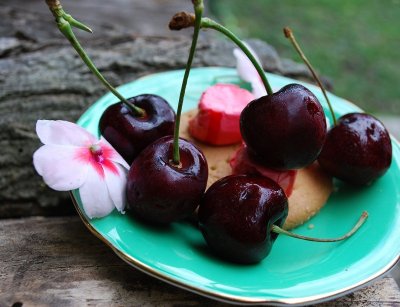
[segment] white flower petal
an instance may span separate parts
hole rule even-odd
[[[241,49],[235,48],[233,52],[234,56],[236,57],[236,61],[237,71],[240,78],[245,81],[251,83],[252,87],[252,92],[256,99],[261,97],[267,95],[267,92],[264,85],[261,80],[260,76],[254,66],[248,58]],[[247,47],[260,65],[261,65],[261,62],[253,49],[247,44],[246,45]]]
[[[267,95],[267,92],[264,85],[259,78],[258,78],[251,81],[252,89],[252,94],[254,95],[255,99],[257,99],[263,96]]]
[[[123,158],[112,146],[102,135],[99,142],[100,146],[106,146],[112,149],[112,154],[106,158],[121,165],[125,168],[129,170],[129,168],[130,168],[128,164]]]
[[[55,120],[38,120],[36,126],[36,131],[40,139],[43,144],[60,145],[87,146],[96,142],[97,140],[93,135],[83,128],[73,123],[67,121]]]
[[[245,81],[250,83],[254,80],[259,78],[258,72],[257,71],[254,67],[254,66],[248,58],[243,52],[241,49],[235,48],[233,51],[233,53],[236,58],[236,65],[238,74],[241,79]],[[245,44],[246,46],[255,58],[261,66],[261,62],[253,49],[247,44]]]
[[[103,217],[109,214],[113,211],[115,207],[109,193],[106,183],[105,178],[100,175],[94,168],[90,167],[89,166],[87,178],[84,184],[80,187],[79,191],[84,211],[89,218],[96,218]]]
[[[44,145],[35,152],[33,156],[33,161],[35,169],[43,178],[43,179],[48,186],[55,190],[62,191],[69,191],[80,187],[86,179],[88,167],[88,164],[76,157],[77,152],[83,148],[68,146],[48,145]]]
[[[123,167],[118,164],[114,164],[116,167],[118,173],[111,171],[107,168],[103,168],[105,175],[105,179],[109,194],[115,206],[119,212],[124,213],[124,211],[126,200],[126,194],[127,174],[127,170]]]
[[[332,126],[330,120],[326,115],[325,117],[327,126],[327,130],[329,130],[331,127]]]

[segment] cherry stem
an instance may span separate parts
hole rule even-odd
[[[232,32],[228,29],[222,25],[209,18],[202,18],[201,24],[201,28],[210,28],[215,30],[225,35],[239,47],[245,54],[251,62],[257,71],[263,83],[268,95],[272,95],[273,93],[272,89],[269,83],[265,73],[263,69],[258,62],[251,52],[243,42]]]
[[[46,0],[47,5],[54,16],[58,27],[60,31],[69,41],[83,61],[92,72],[103,84],[109,90],[123,103],[132,111],[135,116],[142,117],[146,115],[146,111],[128,102],[102,75],[86,53],[81,45],[77,39],[71,27],[74,27],[92,33],[91,29],[82,23],[76,20],[70,15],[66,13],[63,9],[59,0]]]
[[[285,37],[289,39],[293,46],[300,56],[301,58],[309,69],[315,80],[318,84],[327,102],[333,119],[334,125],[336,125],[337,121],[331,104],[325,89],[320,79],[309,61],[301,49],[295,38],[295,37],[292,31],[289,27],[285,27],[283,31],[284,31],[284,33]]]
[[[364,211],[357,222],[349,232],[342,236],[337,238],[333,238],[323,239],[304,236],[293,233],[283,229],[276,225],[273,225],[271,230],[274,232],[278,234],[284,234],[295,238],[309,241],[320,242],[335,242],[344,240],[348,238],[354,234],[364,223],[368,216],[368,212]]]
[[[176,116],[175,126],[174,131],[173,152],[173,156],[172,163],[178,166],[180,165],[179,140],[179,134],[181,115],[185,92],[195,52],[199,34],[203,11],[204,9],[203,0],[192,0],[194,6],[195,16],[194,27],[194,31],[191,45],[182,83],[179,98]]]
[[[273,93],[272,89],[269,83],[265,73],[263,69],[258,62],[254,56],[243,42],[234,34],[229,30],[220,24],[214,21],[209,18],[201,18],[200,28],[210,28],[220,32],[226,36],[234,42],[245,54],[251,62],[255,68],[259,75],[267,91],[268,95],[272,95]],[[173,16],[169,24],[169,28],[172,30],[179,30],[190,27],[194,26],[194,22],[195,18],[192,13],[183,12],[179,12]]]

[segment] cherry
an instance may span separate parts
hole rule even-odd
[[[175,117],[174,112],[167,102],[159,96],[153,95],[142,95],[131,98],[128,100],[124,97],[107,81],[94,64],[77,39],[71,28],[75,27],[92,33],[89,27],[77,21],[64,11],[59,1],[49,0],[45,3],[47,3],[56,20],[59,29],[69,41],[83,61],[91,71],[106,88],[118,98],[120,102],[109,107],[102,116],[100,122],[100,130],[104,137],[109,141],[128,163],[131,163],[140,151],[150,143],[163,136],[172,134],[174,125]]]
[[[328,104],[333,119],[334,125],[328,132],[326,141],[319,156],[318,161],[322,168],[331,175],[347,182],[358,185],[367,185],[384,174],[390,166],[392,158],[392,147],[389,134],[383,124],[377,119],[371,115],[363,113],[350,113],[343,116],[337,121],[328,96],[322,83],[315,72],[312,66],[302,51],[295,38],[292,32],[289,28],[284,28],[284,34],[289,39],[300,56],[308,67],[316,81],[319,85]]]
[[[137,155],[147,146],[156,140],[164,136],[173,134],[175,119],[175,113],[166,100],[159,96],[151,94],[144,94],[127,99],[128,102],[144,110],[145,116],[138,116],[132,113],[125,104],[120,102],[112,105],[107,108],[101,117],[99,125],[101,133],[130,165]]]
[[[195,29],[183,79],[178,103],[177,114],[173,136],[166,136],[152,143],[141,152],[133,162],[128,174],[127,187],[127,209],[143,219],[155,223],[170,223],[186,217],[192,214],[198,205],[206,187],[208,176],[208,167],[204,154],[193,144],[179,137],[179,129],[181,114],[186,87],[199,33],[201,16],[203,11],[203,4],[201,0],[193,1],[195,12]]]
[[[173,148],[173,138],[170,136],[165,136],[150,145],[143,150],[133,162],[128,174],[127,193],[127,210],[147,221],[158,223],[170,223],[182,219],[191,215],[198,205],[205,190],[208,174],[208,169],[206,160],[202,152],[193,144],[183,139],[179,139],[180,158],[180,165],[175,165],[170,161],[172,156]]]
[[[363,224],[368,216],[367,212],[363,212],[360,218],[351,230],[341,237],[324,239],[308,237],[292,233],[281,228],[288,214],[288,200],[282,188],[274,181],[268,178],[248,175],[231,175],[216,181],[207,191],[203,197],[198,211],[199,225],[205,240],[210,248],[219,256],[233,262],[246,264],[257,263],[268,255],[278,235],[283,234],[299,239],[317,242],[335,242],[345,240],[354,234]]]
[[[262,68],[252,53],[238,37],[228,29],[209,18],[201,18],[200,28],[211,28],[225,35],[240,48],[252,63],[265,87],[268,95],[252,101],[242,112],[240,118],[240,128],[242,136],[249,149],[266,167],[285,170],[301,168],[310,164],[316,159],[321,149],[326,136],[326,122],[323,110],[318,100],[308,89],[298,84],[291,84],[283,88],[278,93],[273,93],[272,89]],[[173,30],[179,30],[194,25],[192,15],[184,11],[173,16],[169,26]]]
[[[370,184],[373,181],[384,174],[390,166],[392,158],[392,147],[389,134],[382,123],[377,119],[370,115],[362,113],[350,113],[339,118],[337,124],[329,130],[325,144],[318,159],[319,163],[323,169],[333,176],[353,184],[362,185]]]
[[[244,263],[257,263],[267,256],[277,235],[270,230],[273,224],[283,225],[288,213],[288,200],[282,188],[272,180],[268,178],[245,175],[232,175],[218,180],[208,189],[203,198],[198,213],[200,228],[207,243],[218,255],[233,262]]]
[[[264,96],[249,103],[242,112],[240,118],[240,125],[242,136],[249,150],[259,162],[268,167],[283,170],[302,168],[312,163],[318,156],[325,140],[327,127],[323,109],[315,95],[305,87],[299,84],[289,84],[277,92],[271,95]]]

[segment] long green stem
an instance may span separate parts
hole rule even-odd
[[[72,18],[72,16],[64,12],[59,1],[57,0],[46,0],[49,7],[56,19],[57,25],[62,34],[67,38],[80,57],[87,66],[92,72],[103,84],[109,90],[123,103],[132,111],[135,116],[145,116],[145,111],[142,109],[130,103],[108,82],[99,71],[85,51],[77,39],[72,29],[72,25],[73,26],[86,31],[91,32],[90,28],[86,26],[78,21]]]
[[[333,119],[334,125],[336,125],[337,120],[325,89],[322,83],[311,64],[303,52],[296,40],[293,33],[290,28],[286,27],[285,26],[284,31],[285,37],[289,39],[291,42],[293,46],[300,56],[309,69],[315,80],[318,84],[327,102]]]
[[[368,216],[368,214],[365,210],[360,217],[358,221],[349,232],[342,236],[337,238],[325,239],[315,238],[299,235],[288,231],[283,229],[276,225],[273,225],[271,230],[276,233],[280,234],[284,234],[295,238],[309,241],[320,242],[335,242],[344,240],[348,238],[354,234],[364,223]]]
[[[179,134],[181,115],[184,98],[185,92],[190,71],[196,48],[201,22],[203,10],[204,8],[202,0],[193,1],[195,13],[194,31],[191,45],[182,83],[179,98],[177,111],[175,124],[173,150],[173,158],[172,162],[176,165],[180,165],[179,140]]]
[[[208,18],[203,18],[201,24],[201,28],[211,28],[218,31],[226,36],[236,44],[245,54],[251,62],[257,71],[267,91],[268,95],[272,95],[273,93],[272,89],[268,81],[264,71],[256,59],[247,47],[236,35],[226,28],[220,24]]]
[[[202,28],[210,28],[215,30],[225,35],[237,45],[245,54],[251,62],[255,68],[259,75],[267,91],[268,95],[272,95],[273,93],[272,89],[269,83],[265,73],[263,69],[248,48],[236,35],[226,28],[209,18],[202,18],[200,26]],[[180,30],[186,28],[195,26],[195,18],[192,13],[183,12],[179,12],[173,16],[169,24],[170,30]]]

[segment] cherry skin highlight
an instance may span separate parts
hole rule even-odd
[[[264,96],[249,103],[242,112],[240,118],[240,127],[243,139],[252,155],[261,163],[267,167],[282,170],[297,169],[302,168],[310,164],[316,160],[321,150],[326,137],[327,128],[325,116],[321,105],[313,93],[303,86],[299,84],[289,84],[277,92],[271,95]]]
[[[205,193],[198,211],[199,226],[208,245],[217,255],[233,262],[248,264],[259,262],[268,255],[277,235],[270,230],[273,224],[283,226],[288,213],[288,201],[282,188],[271,179],[257,176],[243,175],[232,175],[223,178],[214,183]]]
[[[122,103],[117,103],[110,106],[106,109],[101,118],[99,125],[101,133],[104,137],[121,155],[130,165],[136,156],[146,147],[151,143],[164,136],[173,134],[175,121],[175,113],[166,100],[159,96],[150,94],[144,94],[127,99],[129,102],[145,110],[147,116],[143,117],[136,116]]]
[[[320,155],[318,161],[322,168],[331,175],[351,184],[360,185],[367,185],[384,174],[390,166],[392,158],[392,147],[389,134],[383,124],[377,119],[370,115],[362,113],[350,113],[339,118],[337,125],[331,128],[327,134],[327,138]]]
[[[173,136],[167,136],[158,140],[147,147],[142,151],[132,164],[128,174],[127,189],[127,210],[140,218],[149,222],[160,224],[166,224],[186,218],[192,214],[199,204],[206,187],[208,176],[208,168],[205,156],[195,145],[183,139],[179,139],[180,161],[180,165],[174,165],[172,161],[173,143]]]

